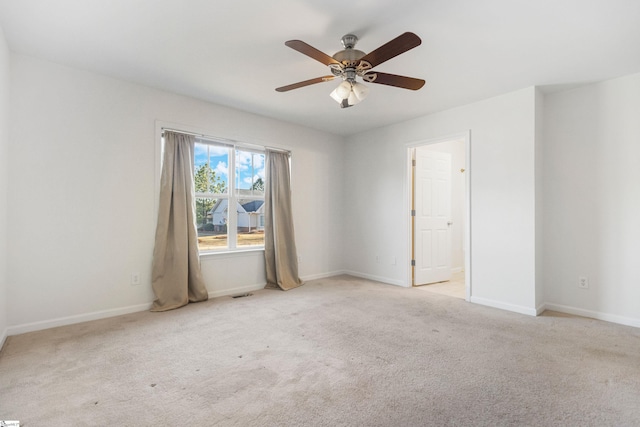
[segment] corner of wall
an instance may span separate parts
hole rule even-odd
[[[544,95],[540,89],[536,87],[535,94],[535,123],[534,150],[535,198],[535,299],[536,307],[542,307],[545,301],[544,288],[543,247],[544,226],[543,209],[544,198],[543,189],[543,158],[544,136],[544,124],[543,120],[544,110]]]
[[[8,162],[7,157],[8,153],[9,127],[9,119],[10,85],[9,77],[10,71],[10,53],[4,35],[2,28],[0,26],[0,351],[4,343],[8,334],[7,295],[7,242],[7,210],[8,202],[7,198],[8,172]]]

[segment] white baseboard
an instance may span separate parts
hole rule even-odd
[[[114,309],[100,311],[42,321],[29,323],[15,326],[10,326],[7,332],[9,336],[14,335],[68,325],[107,318],[137,312],[149,310],[152,304],[146,303],[137,305]]]
[[[327,278],[336,276],[344,274],[348,274],[345,270],[340,270],[338,271],[324,273],[320,273],[318,274],[301,276],[302,281],[308,281]]]
[[[355,271],[346,270],[342,273],[362,278],[393,285],[404,287],[408,287],[408,285],[399,280],[393,279],[388,278]]]
[[[8,327],[3,337],[42,330],[51,328],[107,318],[138,312],[150,310],[153,304],[151,303],[137,305],[114,309],[100,311],[65,317],[13,326]],[[263,289],[266,284],[259,284],[234,288],[218,291],[209,292],[209,298],[214,298],[222,296],[233,295]]]
[[[235,295],[264,289],[267,283],[261,283],[263,284],[258,284],[238,287],[216,291],[212,291],[208,293],[209,298],[215,298],[225,296]],[[301,276],[300,278],[304,281],[309,281],[331,277],[347,273],[344,271],[333,271],[335,272],[322,273],[318,274]]]
[[[82,314],[35,322],[12,326],[5,329],[0,336],[0,350],[5,342],[7,337],[10,336],[52,328],[101,319],[148,310],[152,307],[152,303],[146,303],[137,305]],[[266,283],[262,283],[208,292],[209,298],[215,298],[219,297],[239,294],[264,289]],[[334,272],[303,277],[303,280],[312,280],[318,278],[331,277],[345,272]]]
[[[4,331],[2,331],[2,335],[0,335],[0,352],[1,352],[3,348],[5,343],[8,336],[8,330],[6,327]]]
[[[451,269],[451,273],[454,274],[459,273],[463,271],[463,267],[455,267]]]
[[[501,309],[518,313],[532,316],[536,316],[538,314],[536,309],[523,306],[516,305],[493,300],[477,297],[471,296],[470,302],[478,304]]]
[[[267,283],[261,283],[263,284],[258,284],[238,287],[216,291],[209,292],[209,298],[213,298],[240,294],[264,289]],[[308,281],[326,278],[335,276],[343,274],[347,274],[343,271],[333,271],[335,272],[322,273],[318,274],[301,276],[300,278],[304,281]]]
[[[547,310],[560,312],[568,314],[596,319],[628,326],[636,327],[640,328],[640,319],[621,316],[578,308],[574,307],[550,303],[545,303],[543,307]]]
[[[13,326],[7,328],[0,334],[0,351],[9,336],[89,321],[149,310],[152,304],[146,303],[120,308],[94,312]],[[545,303],[535,309],[472,296],[470,302],[532,316],[540,315],[544,310],[549,310],[606,321],[619,324],[640,328],[640,319],[621,316],[551,303]],[[349,270],[342,270],[334,272],[303,276],[303,280],[307,281],[330,277],[343,274],[348,274],[354,276],[397,286],[407,287],[407,285],[398,280]],[[260,290],[264,288],[265,284],[255,284],[223,290],[209,292],[209,298],[213,298]]]

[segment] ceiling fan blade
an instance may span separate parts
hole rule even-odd
[[[363,80],[369,82],[413,90],[417,90],[423,87],[425,83],[425,80],[402,76],[398,75],[379,72],[371,72],[363,75]]]
[[[329,81],[334,79],[336,77],[331,75],[332,76],[325,76],[312,79],[296,83],[281,87],[275,89],[279,92],[284,92],[295,89],[307,86],[318,83]]]
[[[415,34],[410,32],[407,32],[403,34],[385,44],[361,58],[362,61],[367,61],[373,68],[407,51],[420,45],[422,40]]]
[[[315,48],[300,40],[290,40],[286,42],[285,41],[285,45],[316,60],[322,63],[327,66],[331,64],[339,64],[339,62],[330,56],[322,52]]]

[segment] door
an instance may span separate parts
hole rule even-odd
[[[431,150],[424,146],[415,148],[414,191],[414,207],[415,211],[414,234],[413,238],[415,263],[414,272],[414,284],[419,285],[440,282],[450,280],[451,272],[451,154]]]

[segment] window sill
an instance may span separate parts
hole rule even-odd
[[[264,246],[255,247],[244,249],[227,250],[213,251],[208,252],[200,253],[200,259],[213,258],[225,258],[240,257],[250,255],[258,255],[264,253]]]

